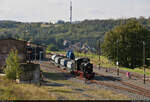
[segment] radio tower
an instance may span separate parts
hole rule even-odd
[[[70,23],[72,23],[72,1],[70,0]]]

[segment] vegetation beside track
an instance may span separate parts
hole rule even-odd
[[[41,100],[41,99],[45,100],[49,99],[54,100],[57,98],[51,93],[50,93],[45,89],[43,88],[45,87],[39,87],[34,85],[24,84],[18,84],[9,80],[3,76],[4,77],[0,76],[0,100]]]
[[[85,54],[83,53],[79,53],[75,52],[75,56],[78,57],[89,57],[91,61],[94,65],[98,66],[99,62],[99,55],[89,53]],[[117,67],[112,61],[108,60],[108,58],[104,56],[101,56],[100,59],[100,64],[102,67],[111,68],[117,68]],[[120,66],[119,67],[120,69],[132,72],[135,72],[140,74],[144,74],[144,72],[143,67],[139,67],[132,69]],[[150,76],[150,68],[148,68],[150,67],[146,68],[146,75]],[[55,52],[51,51],[51,53],[64,54],[65,56],[66,52]],[[46,52],[49,53],[50,53],[50,51]]]
[[[24,84],[16,84],[16,83],[9,80],[4,77],[0,76],[0,100],[81,100],[93,100],[97,99],[116,100],[125,100],[129,99],[128,97],[121,94],[114,93],[114,92],[103,89],[100,89],[95,86],[96,87],[91,87],[82,83],[78,83],[73,81],[65,80],[64,81],[64,77],[61,73],[59,76],[59,73],[54,75],[54,73],[44,71],[44,75],[47,74],[47,76],[48,80],[45,80],[47,84],[40,87],[34,85]]]

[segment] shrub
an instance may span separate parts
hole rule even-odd
[[[20,75],[21,71],[19,68],[20,64],[19,63],[18,51],[16,50],[14,51],[13,49],[9,54],[8,58],[6,60],[6,68],[4,70],[5,73],[7,78],[13,80],[17,79],[16,78],[20,76],[19,73]]]

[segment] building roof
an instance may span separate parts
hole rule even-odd
[[[0,41],[9,40],[19,41],[22,42],[27,43],[29,41],[25,41],[12,38],[7,38],[3,39],[0,39]],[[35,47],[33,46],[38,47],[48,47],[43,45],[32,43],[31,41],[31,46]]]
[[[48,47],[44,45],[31,43],[31,46],[36,47]]]
[[[28,42],[26,41],[20,40],[12,38],[7,38],[3,39],[0,39],[0,41],[7,40],[13,40],[23,42]]]

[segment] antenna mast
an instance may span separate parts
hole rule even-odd
[[[72,1],[70,0],[70,23],[72,23]]]

